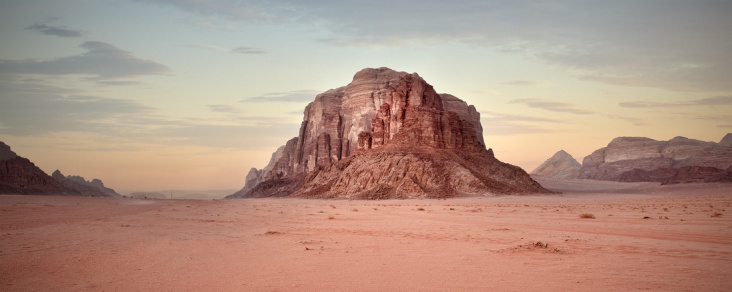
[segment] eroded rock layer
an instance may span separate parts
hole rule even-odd
[[[654,181],[668,183],[682,182],[725,181],[725,173],[732,165],[732,148],[724,143],[707,142],[681,137],[677,137],[667,141],[658,141],[643,137],[619,137],[611,141],[607,147],[600,148],[584,158],[579,174],[579,178],[618,181]]]
[[[397,72],[387,68],[367,69],[357,72],[349,85],[320,94],[306,107],[299,135],[286,143],[273,154],[269,164],[262,170],[251,170],[247,176],[247,183],[243,189],[229,197],[259,197],[292,195],[306,197],[390,198],[403,197],[437,197],[499,193],[547,192],[519,168],[500,162],[485,148],[479,114],[474,107],[451,95],[439,94],[416,73]]]

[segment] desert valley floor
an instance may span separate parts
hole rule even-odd
[[[553,195],[503,196],[438,200],[397,200],[373,201],[275,199],[221,200],[216,201],[20,196],[0,195],[0,290],[81,291],[341,291],[618,291],[641,290],[672,291],[732,291],[732,184],[687,184],[660,186],[650,183],[625,184],[578,181],[540,180],[547,188],[564,192]],[[579,217],[585,213],[594,215],[595,219]]]

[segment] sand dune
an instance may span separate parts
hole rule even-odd
[[[454,291],[520,290],[565,291],[651,290],[662,291],[731,291],[732,283],[732,184],[711,184],[660,186],[654,184],[594,185],[579,181],[565,185],[557,180],[546,185],[566,191],[560,195],[510,196],[440,200],[397,200],[373,201],[270,199],[214,201],[20,196],[0,196],[0,290],[107,291],[309,291],[318,290],[375,291],[379,290]],[[594,214],[595,219],[580,219],[582,213]]]

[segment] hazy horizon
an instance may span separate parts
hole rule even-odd
[[[487,147],[493,149],[498,159],[531,171],[562,148],[579,161],[617,136],[641,136],[663,141],[678,136],[716,142],[732,130],[732,1],[561,1],[541,4],[528,1],[372,1],[355,3],[323,1],[181,1],[159,0],[107,1],[70,0],[66,1],[0,1],[0,140],[50,174],[58,168],[64,174],[101,179],[107,186],[119,191],[200,190],[240,189],[250,168],[263,168],[277,148],[297,135],[305,106],[319,93],[348,84],[356,72],[367,67],[384,67],[421,75],[437,92],[455,95],[479,110]]]

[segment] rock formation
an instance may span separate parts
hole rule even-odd
[[[500,193],[548,192],[532,179],[520,168],[500,162],[485,148],[479,114],[474,107],[451,95],[439,94],[416,73],[397,72],[386,68],[372,69],[368,68],[356,73],[350,85],[327,91],[316,96],[315,100],[306,107],[299,135],[286,143],[273,154],[269,164],[262,170],[250,169],[245,187],[228,198],[283,196],[342,198],[389,198],[446,197]]]
[[[732,147],[732,133],[727,133],[720,141],[718,144],[725,146]]]
[[[607,147],[601,148],[584,158],[578,178],[619,181],[656,181],[666,183],[712,181],[723,181],[727,178],[721,173],[727,173],[732,163],[732,147],[726,146],[722,143],[707,142],[681,137],[677,137],[667,141],[657,141],[649,138],[639,137],[620,137],[612,140]]]
[[[581,164],[577,161],[569,154],[563,150],[560,150],[530,173],[532,175],[564,179],[574,179],[578,177]]]
[[[52,175],[52,177],[66,187],[77,190],[82,196],[107,197],[121,197],[121,195],[115,192],[113,189],[105,187],[102,181],[98,179],[94,179],[91,181],[86,181],[82,176],[65,176],[57,169]]]
[[[11,151],[10,147],[4,143],[0,141],[0,194],[44,195],[81,195],[78,191],[64,186],[53,178],[49,176],[29,160],[18,155]]]
[[[78,176],[73,176],[65,177],[57,170],[50,176],[36,166],[29,160],[19,156],[11,150],[9,146],[0,141],[0,194],[44,195],[94,196],[113,196],[120,197],[114,190],[105,187],[101,181],[97,179],[91,181],[87,181]]]

